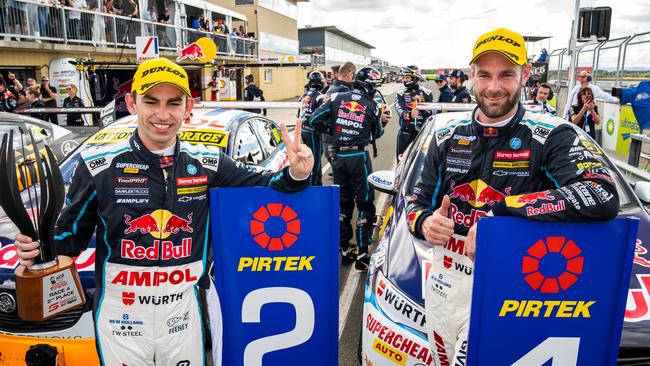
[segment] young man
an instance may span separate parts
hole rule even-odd
[[[334,183],[340,186],[340,247],[343,265],[348,265],[355,261],[355,269],[366,270],[369,263],[368,247],[371,243],[373,223],[375,217],[374,192],[367,179],[372,170],[371,158],[368,151],[368,145],[372,139],[379,139],[384,132],[380,117],[381,112],[373,98],[380,79],[380,73],[372,67],[364,67],[357,72],[354,88],[351,92],[333,93],[313,114],[309,122],[316,131],[332,135],[335,140],[332,164]],[[353,236],[351,223],[355,202],[359,213],[356,233],[358,253],[355,257],[349,243]],[[341,67],[341,78],[345,69]]]
[[[260,88],[255,85],[254,78],[252,74],[250,74],[245,77],[245,82],[247,86],[245,87],[244,92],[244,101],[265,101],[263,92]],[[254,113],[260,114],[261,112],[265,117],[268,111],[265,109],[247,109],[247,111]]]
[[[325,97],[326,101],[332,94],[352,91],[354,78],[357,68],[355,64],[351,62],[345,62],[336,69],[334,68],[337,66],[332,67],[334,80],[325,93]],[[324,153],[328,161],[331,165],[334,153],[334,149],[336,138],[328,133],[324,133],[322,137]]]
[[[471,97],[465,86],[462,84],[467,80],[467,76],[462,70],[456,69],[452,71],[449,77],[449,84],[452,90],[453,97],[451,103],[472,103]]]
[[[446,76],[442,74],[438,74],[435,79],[436,85],[440,93],[438,100],[439,103],[449,103],[453,100],[453,96],[452,91],[447,82]]]
[[[289,136],[285,124],[281,126],[290,166],[277,173],[258,173],[222,154],[203,146],[182,142],[177,137],[178,129],[191,113],[194,102],[191,98],[187,73],[179,66],[164,58],[146,60],[139,66],[133,80],[132,93],[125,97],[130,112],[137,115],[137,129],[129,140],[82,152],[66,200],[67,204],[60,216],[55,230],[58,254],[76,257],[84,249],[96,229],[96,286],[94,312],[96,339],[99,357],[103,365],[205,365],[202,337],[201,315],[196,286],[207,287],[209,282],[206,265],[207,246],[210,242],[208,187],[267,186],[287,192],[295,192],[307,186],[313,162],[310,150],[300,143],[300,120],[296,124],[294,139]],[[38,244],[22,234],[17,234],[15,245],[22,264],[29,266],[38,252]],[[165,321],[178,315],[185,327],[170,328]],[[136,180],[137,188],[147,195],[128,196]]]
[[[395,105],[397,113],[399,117],[400,128],[398,133],[396,149],[397,160],[415,138],[426,119],[432,115],[432,111],[421,111],[416,108],[417,102],[433,102],[432,91],[418,84],[421,78],[417,66],[401,67],[401,75],[403,79],[404,88],[395,94]]]
[[[562,119],[547,114],[527,112],[519,102],[520,92],[530,75],[531,66],[527,62],[524,39],[519,33],[500,28],[480,36],[473,49],[473,56],[470,62],[475,94],[478,106],[467,119],[456,119],[437,129],[431,142],[421,175],[411,192],[407,208],[409,229],[413,235],[433,245],[432,263],[425,289],[425,305],[429,342],[437,360],[451,365],[463,364],[466,354],[473,271],[461,272],[443,265],[450,260],[473,269],[477,220],[483,216],[516,216],[538,221],[600,221],[613,219],[618,213],[619,201],[611,173],[601,164],[581,141],[572,126]],[[519,201],[520,195],[533,192],[544,193],[549,199],[527,203]],[[473,188],[476,199],[457,192],[461,185]],[[433,278],[443,278],[452,284],[450,288],[437,288]],[[562,209],[542,211],[538,209],[551,203]],[[579,158],[588,169],[579,169],[574,161]],[[512,165],[515,160],[522,164]]]
[[[321,158],[322,154],[322,137],[321,133],[315,131],[309,122],[311,115],[323,102],[323,96],[322,91],[326,82],[323,74],[318,71],[311,71],[308,76],[308,82],[305,93],[300,97],[301,106],[298,117],[302,120],[302,138],[305,144],[310,147],[314,158],[314,165],[312,173],[311,184],[315,186],[322,186]]]
[[[547,113],[552,115],[556,115],[556,111],[554,107],[550,106],[547,102],[552,94],[551,86],[545,83],[543,83],[538,86],[535,94],[533,99],[524,103],[528,105],[538,105],[542,107],[542,112]]]

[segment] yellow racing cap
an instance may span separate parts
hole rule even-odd
[[[186,94],[191,97],[189,86],[188,76],[186,72],[182,67],[168,59],[164,58],[154,58],[142,62],[138,67],[134,76],[131,91],[143,95],[156,86],[163,83],[168,83],[175,86]]]
[[[470,65],[474,63],[482,55],[488,52],[497,52],[501,54],[513,63],[519,65],[525,65],[527,62],[527,53],[524,39],[522,35],[516,32],[503,28],[499,28],[481,35],[477,40],[473,49],[473,53]]]

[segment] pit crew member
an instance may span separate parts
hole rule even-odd
[[[433,102],[433,93],[428,89],[419,85],[421,77],[416,66],[410,66],[401,68],[400,72],[403,79],[404,88],[396,93],[395,98],[396,111],[399,116],[400,126],[398,133],[396,149],[396,153],[397,159],[405,151],[408,146],[415,138],[419,130],[428,117],[432,115],[432,111],[421,111],[416,108],[418,102]]]

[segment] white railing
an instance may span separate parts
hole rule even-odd
[[[64,6],[56,6],[49,3],[32,0],[0,0],[0,40],[30,41],[94,46],[96,47],[135,48],[135,37],[156,35],[159,39],[159,47],[163,50],[176,50],[179,45],[187,45],[202,37],[210,37],[218,47],[218,55],[258,59],[258,40],[197,30],[180,25],[168,24],[143,20],[138,17],[130,17],[102,12],[95,10],[85,10]]]

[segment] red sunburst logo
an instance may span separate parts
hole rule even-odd
[[[524,280],[528,283],[531,288],[542,293],[558,293],[560,290],[565,291],[578,281],[578,275],[582,274],[584,259],[581,255],[581,249],[571,240],[566,241],[564,237],[547,237],[546,242],[539,240],[527,250],[528,255],[524,255],[522,263],[522,274],[525,274]]]
[[[253,214],[253,218],[250,222],[250,232],[254,237],[255,242],[261,247],[273,251],[280,251],[290,247],[295,243],[300,233],[300,220],[293,209],[280,203],[270,203],[262,206]]]

